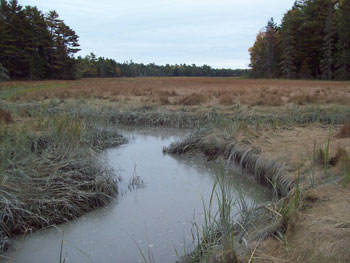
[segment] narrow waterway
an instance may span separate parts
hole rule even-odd
[[[147,259],[151,253],[155,262],[175,262],[177,258],[176,251],[179,257],[193,248],[191,230],[193,221],[201,223],[203,215],[203,207],[202,198],[208,204],[217,168],[217,164],[213,162],[207,162],[201,158],[184,156],[172,156],[163,154],[162,148],[183,136],[183,132],[164,130],[123,131],[124,135],[131,139],[128,144],[108,150],[101,156],[102,160],[115,169],[120,180],[119,187],[120,193],[116,201],[105,207],[92,212],[76,220],[48,229],[37,232],[16,243],[18,249],[10,251],[8,255],[10,259],[5,261],[17,263],[59,262],[62,231],[64,229],[63,246],[63,255],[65,262],[127,263],[144,262],[142,252]],[[241,189],[249,203],[259,203],[269,199],[270,193],[264,188],[255,184],[252,180],[238,174],[227,172]]]

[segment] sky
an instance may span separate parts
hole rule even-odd
[[[77,55],[85,56],[91,52],[98,56],[114,59],[118,62],[131,61],[140,63],[173,64],[179,64],[183,63],[201,65],[205,64],[217,68],[248,68],[249,62],[249,54],[248,49],[254,44],[257,33],[264,28],[271,17],[279,24],[283,16],[292,6],[295,0],[155,0],[17,0],[22,5],[36,6],[45,13],[51,10],[56,10],[62,20],[77,33],[82,50]]]

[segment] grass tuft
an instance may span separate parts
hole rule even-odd
[[[343,185],[345,189],[350,181],[350,158],[349,156],[345,156],[343,161],[344,163],[344,181]]]
[[[225,94],[226,95],[222,95],[219,100],[219,103],[220,105],[231,106],[234,102],[233,96]]]
[[[344,124],[343,125],[340,129],[336,135],[337,138],[350,138],[350,122],[348,122]]]
[[[199,105],[207,101],[207,97],[201,94],[197,93],[192,93],[191,95],[185,96],[181,98],[178,102],[178,104],[187,105],[185,106]]]
[[[10,112],[6,110],[4,110],[0,108],[0,123],[5,122],[3,123],[8,124],[12,122],[13,122],[12,117]]]
[[[242,201],[236,200],[244,197],[240,195],[235,200],[234,188],[228,181],[225,175],[222,165],[219,166],[212,189],[208,207],[205,203],[203,197],[204,222],[201,227],[197,223],[193,223],[193,238],[197,245],[196,250],[185,258],[185,262],[238,262],[235,250],[234,240],[235,230],[235,226],[236,226],[233,213],[233,208],[237,202],[241,205]],[[213,202],[216,201],[218,205],[218,210],[213,212]]]

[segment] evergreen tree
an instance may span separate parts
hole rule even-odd
[[[40,79],[48,77],[48,56],[47,52],[50,47],[50,37],[44,15],[35,7],[27,6],[24,11],[28,20],[31,26],[28,30],[28,44],[25,48],[26,52],[26,59],[28,62],[28,70],[30,79]]]
[[[31,79],[50,78],[75,78],[78,74],[74,71],[77,69],[76,62],[73,56],[79,49],[78,37],[74,31],[61,20],[56,12],[52,11],[46,16],[35,7],[28,6],[24,8],[18,4],[18,0],[12,0],[8,2],[5,0],[0,0],[0,61],[7,70],[12,78],[27,78]]]
[[[287,12],[282,21],[280,33],[280,39],[281,51],[280,64],[283,77],[290,79],[296,78],[297,74],[296,57],[297,53],[296,49],[297,37],[297,29],[300,25],[299,24],[300,19],[298,19],[300,15],[300,11],[296,5],[293,9]]]
[[[254,77],[268,77],[281,75],[286,78],[299,78],[308,79],[312,78],[316,79],[321,78],[326,80],[335,79],[350,79],[350,0],[297,0],[288,12],[284,15],[280,28],[273,24],[270,20],[264,32],[260,32],[252,48],[250,48],[252,75]],[[270,65],[273,60],[272,65],[279,65],[281,72],[277,69]],[[274,43],[273,48],[278,47],[272,52],[272,43]],[[278,42],[272,42],[273,37]]]
[[[322,49],[323,56],[320,63],[320,67],[322,75],[322,79],[329,80],[333,78],[334,65],[334,61],[336,30],[335,26],[334,7],[334,3],[332,0],[328,0],[329,4],[328,10],[328,14],[325,23],[325,30],[324,41]]]
[[[277,41],[277,27],[272,17],[268,22],[268,23],[265,30],[265,42],[266,40],[265,46],[267,55],[266,56],[266,62],[267,76],[271,79],[274,75],[274,63],[276,59]]]
[[[343,0],[339,2],[338,15],[338,31],[339,39],[336,45],[337,49],[336,58],[336,70],[335,74],[337,79],[346,80],[350,80],[350,0]]]

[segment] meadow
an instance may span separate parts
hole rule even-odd
[[[350,98],[349,82],[334,82],[291,80],[259,80],[232,78],[194,78],[190,77],[156,78],[150,78],[125,78],[103,79],[85,79],[78,81],[18,81],[0,84],[0,89],[11,89],[9,97],[13,100],[41,100],[51,98],[65,99],[70,98],[87,98],[106,99],[112,101],[120,101],[168,105],[182,105],[229,106],[236,104],[254,106],[283,106],[291,103],[296,105],[319,104],[337,104],[344,105],[348,103]]]
[[[256,181],[267,186],[274,192],[275,200],[266,206],[275,227],[264,232],[264,236],[250,241],[246,254],[236,254],[243,262],[345,262],[350,259],[348,247],[350,234],[349,200],[350,158],[350,83],[300,80],[260,80],[232,78],[138,78],[84,79],[77,81],[17,81],[0,83],[1,163],[1,190],[4,194],[0,205],[3,212],[2,236],[4,249],[13,234],[20,234],[55,223],[66,221],[107,202],[104,197],[116,192],[110,180],[110,175],[97,167],[89,167],[100,174],[100,186],[81,187],[84,181],[93,181],[93,177],[84,178],[83,174],[89,174],[81,166],[82,155],[92,158],[96,152],[109,146],[123,143],[122,138],[110,131],[121,124],[190,128],[196,131],[190,137],[165,150],[174,154],[194,154],[201,152],[209,159],[223,158],[255,177]],[[46,211],[41,209],[41,203],[49,199],[35,196],[30,203],[26,201],[34,192],[24,185],[35,184],[38,188],[53,187],[58,195],[51,198],[60,201],[64,194],[61,187],[62,181],[72,182],[70,176],[78,171],[82,180],[76,184],[82,196],[73,195],[75,189],[70,189],[70,202],[64,203],[51,202]],[[60,217],[44,221],[49,209],[56,211],[62,207],[66,208]],[[81,200],[87,200],[95,205],[81,208]],[[21,226],[15,225],[13,216],[20,218]],[[34,161],[43,166],[32,167]],[[50,188],[40,194],[46,196]],[[21,182],[24,173],[27,181]]]

